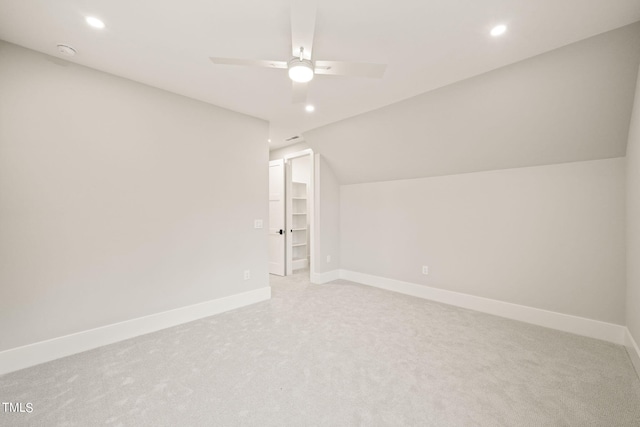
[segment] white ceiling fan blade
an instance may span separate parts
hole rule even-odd
[[[302,103],[306,102],[307,96],[307,90],[308,84],[304,83],[292,82],[292,101],[295,105],[295,103]]]
[[[316,19],[316,12],[317,4],[316,0],[291,0],[291,23],[292,45],[292,53],[294,57],[300,57],[300,48],[303,47],[303,59],[311,60],[311,58]]]
[[[376,78],[382,78],[386,69],[386,64],[361,63],[337,61],[315,61],[315,74],[330,75]]]
[[[211,57],[210,58],[211,61],[216,64],[230,65],[251,66],[255,67],[276,68],[287,68],[287,62],[285,61],[254,60],[248,59],[225,58]]]

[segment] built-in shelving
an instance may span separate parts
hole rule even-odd
[[[308,221],[307,214],[308,210],[307,203],[307,184],[300,182],[292,182],[292,228],[292,249],[293,269],[307,268],[308,262]]]

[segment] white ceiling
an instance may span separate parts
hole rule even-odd
[[[394,0],[323,0],[319,2],[313,53],[315,59],[387,63],[387,72],[382,80],[318,76],[311,82],[308,101],[316,106],[315,113],[306,113],[301,105],[291,105],[290,82],[284,70],[213,65],[208,56],[282,60],[290,59],[289,0],[166,0],[144,1],[119,0],[103,1],[81,0],[0,0],[0,39],[56,56],[56,43],[67,43],[79,51],[71,61],[270,121],[271,148],[285,145],[285,138],[413,96],[636,21],[640,20],[640,0]],[[84,23],[85,15],[97,16],[107,24],[105,29],[97,31]],[[510,29],[502,38],[493,38],[487,33],[497,23],[506,23]]]

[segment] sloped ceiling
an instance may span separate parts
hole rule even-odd
[[[315,151],[321,153],[332,167],[342,184],[394,180],[608,158],[624,156],[640,55],[640,23],[636,23],[522,61],[385,107],[306,132],[303,137]]]
[[[381,107],[569,44],[640,20],[640,0],[241,0],[160,0],[146,1],[108,0],[0,0],[0,39],[53,56],[269,121],[271,149],[288,145],[288,137]],[[368,62],[389,64],[382,79],[318,76],[310,83],[308,102],[316,106],[313,114],[306,113],[303,103],[291,103],[291,82],[284,70],[216,65],[209,60],[209,56],[286,61],[291,58],[290,2],[317,3],[317,16],[313,47],[313,59]],[[62,57],[55,48],[58,43],[70,44],[79,52],[73,58]],[[98,31],[85,24],[85,15],[103,19],[106,27]],[[496,24],[506,24],[509,28],[505,36],[494,38],[488,33]]]

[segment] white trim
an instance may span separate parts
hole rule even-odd
[[[310,148],[288,154],[283,157],[285,161],[296,158],[301,157],[305,157],[303,156],[309,155],[313,156],[313,150]]]
[[[0,352],[0,375],[99,347],[188,322],[270,299],[272,289],[268,286],[259,289],[167,311],[100,327]]]
[[[315,246],[314,242],[317,237],[315,231],[315,224],[319,217],[317,216],[315,211],[318,200],[315,189],[315,156],[312,149],[308,149],[310,164],[310,180],[307,191],[307,212],[309,216],[309,239],[308,243],[309,255],[309,263],[308,263],[310,271],[314,271],[315,267]]]
[[[340,279],[340,270],[334,270],[322,273],[311,273],[310,277],[310,281],[314,284],[324,284],[336,280]]]
[[[412,283],[345,270],[340,270],[339,278],[351,281],[438,302],[474,310],[515,320],[611,342],[620,345],[624,345],[626,328],[623,326],[586,318],[511,303]]]
[[[625,346],[629,355],[629,356],[639,378],[640,376],[640,348],[634,339],[630,332],[628,328],[625,328],[626,332],[625,337]]]
[[[310,221],[310,265],[310,281],[314,284],[313,278],[316,270],[316,266],[320,265],[316,257],[321,257],[321,244],[320,221],[321,217],[320,213],[321,199],[322,196],[320,190],[320,154],[312,152],[312,185],[313,197],[312,204],[308,209],[311,214]]]

